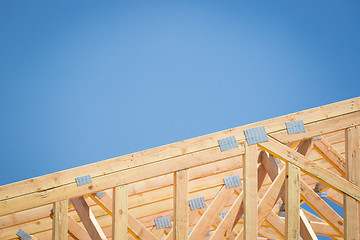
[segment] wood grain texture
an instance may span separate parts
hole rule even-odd
[[[244,239],[249,240],[256,239],[258,235],[258,230],[257,221],[258,217],[257,204],[257,145],[252,145],[250,146],[246,145],[245,150],[244,165],[243,169],[244,183]]]
[[[127,185],[121,185],[123,186],[118,186],[113,189],[113,202],[112,213],[113,211],[112,220],[112,239],[115,240],[125,240],[127,239],[128,217],[128,202],[127,204],[128,194]]]
[[[188,240],[189,211],[188,200],[189,189],[188,182],[189,178],[189,174],[188,169],[177,171],[174,174],[174,225],[173,227],[174,231],[173,236],[174,234],[174,239],[179,240]]]
[[[359,126],[346,129],[345,134],[346,162],[346,178],[351,182],[359,186],[360,186],[360,166],[359,131],[360,127]],[[359,202],[352,198],[348,196],[344,196],[344,217],[345,221],[344,232],[344,238],[347,240],[359,240]]]
[[[300,169],[296,166],[288,162],[286,165],[286,184],[285,191],[286,195],[285,200],[285,234],[286,240],[298,240],[300,235]]]
[[[54,203],[53,212],[53,224],[52,239],[55,240],[60,240],[67,239],[68,235],[68,200],[62,200],[64,201],[59,201]]]

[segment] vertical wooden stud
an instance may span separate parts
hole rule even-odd
[[[244,180],[244,240],[250,240],[257,239],[258,235],[258,231],[257,220],[258,216],[257,203],[257,145],[253,145],[249,146],[246,143],[244,162],[243,172]]]
[[[294,165],[290,163],[286,163],[287,178],[286,179],[286,186],[285,209],[285,236],[286,240],[299,240],[300,228],[300,169]]]
[[[120,186],[116,186],[113,190],[113,202],[112,227],[112,239],[115,240],[126,240],[127,238],[128,215],[128,202],[127,204],[128,194],[127,185],[124,185]]]
[[[189,181],[188,169],[184,169],[186,170],[181,170],[174,173],[174,221],[173,219],[174,225],[174,240],[187,240],[188,238],[189,213],[188,200],[188,179]]]
[[[55,202],[53,205],[53,213],[52,232],[52,240],[61,240],[68,239],[68,200],[63,200],[61,201]]]
[[[360,187],[360,166],[359,131],[359,126],[346,129],[345,133],[345,138],[346,170],[346,177],[350,182],[354,183]],[[344,236],[345,240],[359,240],[359,209],[358,202],[354,199],[350,197],[345,195],[344,198],[344,223],[345,221],[344,230]]]

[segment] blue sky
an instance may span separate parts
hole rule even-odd
[[[3,172],[0,176],[0,185],[58,171],[226,129],[354,97],[359,96],[360,52],[360,3],[356,1],[304,1],[295,3],[286,1],[258,1],[249,3],[240,1],[60,1],[0,1],[0,149]]]

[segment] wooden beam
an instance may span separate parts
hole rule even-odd
[[[129,212],[128,213],[128,229],[133,236],[140,239],[153,240],[157,240],[156,236],[153,234],[140,222]],[[111,196],[109,194],[105,193],[105,195],[100,199],[92,195],[91,198],[95,201],[111,216],[112,216],[112,208],[113,200]]]
[[[225,216],[224,219],[223,218],[221,222],[217,227],[215,233],[211,236],[210,240],[214,240],[221,239],[228,236],[232,231],[232,224],[236,215],[238,212],[243,201],[243,198],[244,196],[242,191],[239,196],[238,196],[233,204]]]
[[[75,181],[71,184],[47,190],[45,193],[45,197],[37,192],[15,198],[0,201],[0,212],[4,215],[29,208],[40,206],[64,198],[71,198],[74,196],[84,195],[93,193],[119,185],[123,185],[174,172],[182,169],[199,166],[213,162],[228,159],[228,158],[241,156],[244,152],[243,145],[239,143],[239,148],[235,151],[228,151],[222,152],[217,148],[208,149],[203,151],[185,155],[176,158],[160,161],[155,164],[144,164],[140,166],[108,175],[108,174],[100,176],[93,180],[92,184],[89,186],[88,184],[80,186],[76,185]]]
[[[235,201],[228,212],[217,227],[215,233],[211,236],[211,240],[214,239],[220,239],[225,236],[226,237],[227,237],[235,231],[231,231],[235,226],[243,215],[244,211],[243,198],[243,193],[241,193],[241,194]],[[257,184],[258,184],[257,189],[259,190],[261,187],[263,183],[266,176],[266,171],[263,165],[259,164],[257,172],[258,172],[257,177],[258,177]],[[258,158],[258,162],[261,162],[263,158],[266,154],[265,152],[261,152]],[[231,227],[231,222],[233,222],[232,226]],[[236,232],[235,237],[238,235]]]
[[[344,157],[323,137],[321,139],[314,141],[314,146],[315,150],[335,168],[341,175],[345,177],[345,169],[346,165]]]
[[[131,179],[113,181],[116,179],[122,179],[123,171],[152,163],[164,162],[170,160],[167,165],[180,156],[188,156],[196,153],[203,153],[210,149],[214,149],[219,150],[216,140],[220,138],[236,135],[239,136],[238,142],[244,140],[243,130],[253,127],[266,125],[267,133],[280,140],[289,140],[293,142],[309,135],[323,134],[346,128],[354,124],[360,124],[360,98],[355,98],[349,100],[305,111],[236,128],[200,137],[161,147],[140,152],[69,170],[0,187],[0,191],[3,193],[0,197],[0,213],[4,215],[48,204],[55,201],[71,198],[95,192],[118,185],[128,184],[139,180]],[[304,120],[307,131],[306,136],[301,133],[287,136],[284,122],[289,121]],[[94,183],[90,191],[87,186],[77,187],[74,183],[74,179],[84,173],[90,173]],[[168,171],[163,171],[160,175],[164,174]],[[319,132],[319,126],[323,126]],[[172,169],[173,172],[180,169]],[[185,167],[191,167],[186,164]],[[144,177],[150,177],[150,174]],[[198,165],[205,164],[203,162]]]
[[[215,216],[218,216],[225,205],[228,201],[231,196],[234,192],[234,189],[228,189],[224,186],[223,186],[218,193],[214,199],[211,203],[207,208],[202,216],[195,226],[190,235],[189,238],[191,240],[203,239],[209,229],[216,219]]]
[[[300,183],[299,185],[300,179],[300,169],[292,164],[288,162],[286,165],[286,189],[285,194],[286,192],[285,203],[285,228],[286,232],[285,233],[286,240],[299,240],[300,228]]]
[[[303,210],[300,209],[300,217],[301,221],[300,222],[300,233],[303,239],[308,240],[318,240],[318,239],[315,233],[305,215],[303,211]]]
[[[189,213],[188,200],[189,188],[188,184],[189,178],[188,168],[183,170],[177,171],[174,174],[174,228],[173,226],[174,232],[174,239],[179,240],[187,240],[188,238]]]
[[[318,136],[336,131],[345,129],[352,126],[360,124],[360,112],[357,112],[331,118],[324,119],[323,121],[305,124],[306,131],[295,134],[288,134],[286,129],[275,133],[267,134],[285,144],[300,140],[303,140],[311,138],[314,136]]]
[[[285,239],[285,223],[282,218],[281,218],[273,211],[271,211],[269,215],[267,217],[266,221],[275,231],[277,233],[283,238],[281,239]]]
[[[79,198],[72,199],[71,201],[74,207],[82,222],[90,236],[93,240],[105,240],[107,239],[105,235],[97,221],[94,215],[83,197],[79,197]]]
[[[351,182],[357,185],[360,185],[360,147],[359,142],[360,126],[357,126],[346,129],[345,133],[346,161],[346,178]],[[344,196],[344,215],[345,221],[344,232],[344,236],[346,240],[359,240],[359,206],[358,201],[348,196]]]
[[[242,158],[239,157],[235,158],[231,158],[189,169],[189,179],[191,183],[189,187],[190,192],[198,191],[204,188],[203,180],[210,185],[204,186],[208,189],[213,183],[217,184],[219,177],[222,181],[223,177],[231,176],[232,171],[233,175],[237,174],[233,170],[242,167]],[[171,198],[173,195],[173,174],[168,174],[168,175],[157,177],[134,183],[128,185],[129,203],[129,207],[135,207],[142,204],[148,204],[149,202],[148,193],[145,198],[141,196],[143,192],[152,193],[156,196],[163,196],[163,198]],[[39,219],[48,217],[51,208],[53,204],[44,206],[0,217],[0,229]],[[158,191],[159,189],[163,189],[159,195]],[[142,201],[139,199],[145,199],[146,201]],[[162,193],[166,191],[166,194]],[[153,196],[151,199],[155,199]]]
[[[69,215],[68,216],[68,232],[70,236],[76,240],[91,240],[91,238],[87,231],[76,221]]]
[[[267,171],[272,181],[274,181],[278,173],[278,166],[275,161],[272,155],[268,158],[264,158],[262,163]],[[305,218],[300,217],[300,232],[303,237],[304,240],[311,240],[312,234],[311,229],[307,228],[307,222],[304,222]],[[300,142],[296,150],[304,155],[305,155],[311,151],[311,141],[307,140]],[[281,197],[283,202],[286,202],[285,196],[284,192],[279,196]],[[311,213],[305,212],[309,215]],[[284,234],[285,236],[285,232],[284,230]]]
[[[257,220],[258,216],[257,205],[257,145],[252,145],[250,146],[246,144],[245,150],[244,165],[243,169],[244,183],[244,239],[249,240],[256,239],[258,235],[258,231]]]
[[[258,144],[260,148],[267,151],[273,155],[277,156],[283,160],[291,163],[300,168],[300,169],[337,190],[346,194],[360,201],[360,188],[354,184],[346,180],[332,172],[322,167],[317,163],[312,161],[306,157],[301,154],[269,137],[269,141]]]
[[[320,197],[319,197],[317,193],[302,180],[301,180],[300,184],[301,192],[301,198],[316,212],[328,223],[342,236],[343,236],[344,231],[343,220],[339,214],[334,210]]]
[[[282,187],[283,184],[286,176],[284,168],[279,175],[278,175],[274,181],[261,200],[258,206],[257,207],[258,216],[256,225],[257,225],[259,229],[263,223],[268,216],[271,212],[281,193]],[[244,235],[244,231],[242,228],[241,230],[236,238],[236,240],[242,240]]]
[[[56,202],[55,202],[53,206],[53,224],[52,239],[55,240],[60,240],[67,239],[68,237],[68,200],[64,200]]]
[[[263,164],[260,164],[258,168],[258,171],[257,175],[258,177],[257,182],[258,188],[257,186],[258,191],[260,190],[261,186],[262,186],[266,176],[266,170]],[[235,226],[243,215],[244,213],[244,203],[242,202],[240,207],[233,224],[233,229]],[[258,159],[258,163],[261,163],[265,157],[266,159],[267,157],[267,155],[265,151],[261,151],[259,154]]]
[[[128,209],[127,202],[128,196],[127,185],[121,185],[123,186],[118,186],[113,189],[113,203],[112,212],[113,210],[112,219],[112,239],[115,240],[126,240],[127,238],[128,215]]]

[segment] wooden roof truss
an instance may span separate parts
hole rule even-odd
[[[77,239],[81,240],[96,239],[134,239],[153,240],[188,239],[192,240],[205,239],[215,240],[220,239],[294,239],[315,240],[320,234],[333,239],[359,239],[360,161],[360,97],[308,110],[159,147],[11,184],[0,186],[0,239]],[[344,219],[332,208],[334,204],[344,208]],[[307,204],[316,214],[303,209]],[[75,179],[90,175],[80,183]],[[190,210],[189,199],[194,204]]]

